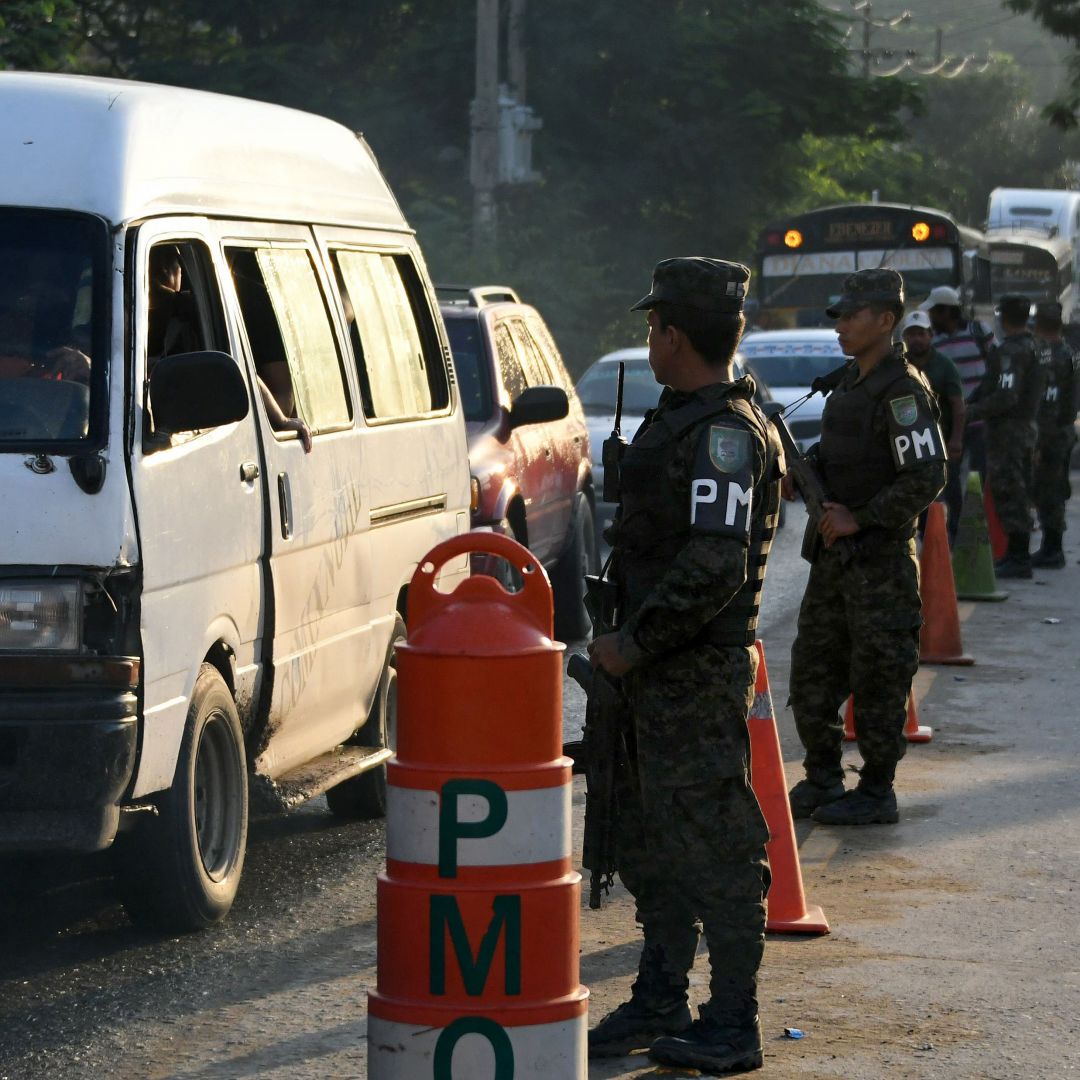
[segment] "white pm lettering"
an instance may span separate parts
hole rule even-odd
[[[1012,389],[1014,385],[1014,373],[1010,371],[1011,372],[1003,372],[1000,376],[999,385],[1001,389]]]
[[[928,458],[933,458],[936,444],[934,433],[930,427],[920,432],[913,432],[911,438],[903,434],[896,436],[894,440],[898,462],[901,467],[905,464],[905,455],[910,450],[914,450],[914,459],[920,462],[923,458],[923,452],[925,448]]]
[[[696,525],[698,505],[715,503],[718,495],[718,486],[715,480],[708,479],[693,480],[691,494],[691,525]]]
[[[726,526],[733,526],[740,506],[746,507],[746,517],[748,523],[751,512],[752,488],[745,489],[731,481],[728,486],[728,495],[725,522]]]
[[[1058,387],[1055,385],[1051,386],[1048,386],[1046,390],[1044,400],[1049,403],[1055,403],[1058,399]]]

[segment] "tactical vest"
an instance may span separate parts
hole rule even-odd
[[[893,387],[912,376],[912,371],[896,353],[882,362],[863,379],[846,388],[842,385],[831,393],[823,410],[821,439],[818,448],[818,460],[826,489],[831,498],[852,510],[864,505],[883,488],[893,483],[897,475],[888,439],[874,430],[873,423],[881,402]]]
[[[722,400],[692,402],[653,419],[628,448],[621,469],[622,495],[620,516],[615,532],[624,616],[630,615],[639,608],[693,534],[690,525],[688,490],[678,490],[670,483],[669,471],[682,438],[704,423],[724,417],[737,416],[765,447],[765,470],[754,484],[746,581],[733,598],[694,640],[724,646],[753,645],[767,558],[776,530],[779,511],[779,485],[772,483],[779,447],[767,424],[746,398],[728,397]]]

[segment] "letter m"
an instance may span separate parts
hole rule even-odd
[[[484,991],[493,962],[498,941],[505,926],[504,992],[507,996],[521,994],[521,899],[519,895],[495,897],[492,905],[493,917],[484,934],[474,959],[456,896],[433,895],[430,900],[430,992],[434,995],[446,995],[446,936],[450,939],[466,992],[470,996],[480,996]]]
[[[935,457],[935,443],[934,432],[932,428],[928,428],[921,432],[913,432],[913,446],[915,453],[916,460],[922,461],[923,457],[923,450],[927,450],[927,456],[931,458]]]

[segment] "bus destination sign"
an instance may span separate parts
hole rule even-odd
[[[891,243],[894,239],[896,222],[892,219],[872,219],[833,221],[829,223],[825,239],[828,244]]]

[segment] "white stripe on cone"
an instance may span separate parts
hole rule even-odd
[[[508,805],[506,822],[494,836],[483,838],[461,838],[457,840],[457,862],[459,866],[503,866],[540,863],[564,859],[571,854],[571,787],[566,784],[554,787],[505,792]],[[439,860],[439,793],[435,791],[389,786],[387,790],[387,858],[393,860],[434,866]],[[484,798],[465,794],[458,800],[458,813],[462,822],[484,821],[491,809]]]

